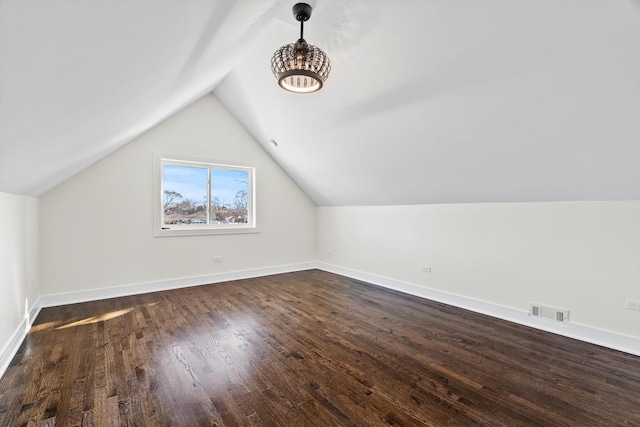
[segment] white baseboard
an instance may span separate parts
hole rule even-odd
[[[33,322],[37,316],[41,308],[36,301],[30,309],[28,314],[19,324],[5,346],[0,352],[0,376],[1,378],[15,355],[19,349],[27,334]]]
[[[339,266],[318,262],[316,268],[323,270],[408,294],[443,303],[541,330],[595,344],[635,355],[640,356],[640,339],[633,337],[574,323],[561,323],[530,317],[527,311],[520,310],[424,287]]]
[[[251,278],[298,271],[307,270],[315,268],[316,262],[303,263],[228,272],[216,273],[212,274],[147,282],[104,288],[57,294],[51,294],[42,296],[37,300],[41,307],[48,307],[120,297],[181,288]]]
[[[12,335],[0,354],[0,377],[2,376],[8,367],[11,361],[17,352],[28,332],[30,325],[26,317],[20,323]]]

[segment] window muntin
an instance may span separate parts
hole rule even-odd
[[[155,167],[159,172],[159,187],[156,198],[160,200],[156,205],[156,235],[215,234],[257,232],[255,197],[256,166],[247,164],[232,164],[228,162],[193,160],[175,157],[158,156]]]

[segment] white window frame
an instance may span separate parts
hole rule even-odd
[[[153,207],[154,211],[154,237],[179,236],[208,235],[254,233],[260,233],[258,224],[257,181],[259,164],[255,163],[234,161],[161,153],[154,153],[154,163],[153,167],[154,175],[153,181],[154,193]],[[248,222],[236,224],[204,224],[174,225],[164,224],[164,187],[163,166],[168,164],[197,167],[232,169],[248,171],[249,175],[248,189],[249,195],[247,210]],[[209,193],[211,185],[209,181],[208,188]],[[208,180],[212,177],[209,171]]]

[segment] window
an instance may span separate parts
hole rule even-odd
[[[156,155],[155,168],[156,176],[155,231],[155,236],[243,233],[258,232],[256,220],[256,165],[240,164],[233,162],[206,160],[174,156]]]

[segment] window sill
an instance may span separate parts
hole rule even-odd
[[[235,226],[218,227],[204,227],[182,226],[177,226],[163,227],[160,229],[156,228],[154,231],[154,237],[188,236],[209,235],[243,234],[260,233],[259,227],[253,226]]]

